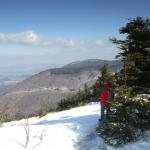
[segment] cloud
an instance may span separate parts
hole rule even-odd
[[[43,37],[31,30],[30,31],[20,32],[22,33],[8,34],[0,33],[0,42],[3,43],[5,42],[10,43],[15,43],[19,44],[28,45],[28,47],[25,51],[16,50],[17,54],[23,54],[24,51],[26,54],[32,54],[36,55],[40,52],[40,58],[42,53],[45,53],[44,57],[43,55],[43,60],[48,59],[46,60],[53,59],[55,56],[55,59],[59,57],[61,59],[66,59],[71,58],[77,59],[96,58],[109,59],[113,59],[118,52],[118,50],[111,42],[107,40],[95,39],[66,39],[62,37],[51,40],[43,38]],[[35,46],[35,49],[33,49],[33,46]],[[16,53],[12,51],[12,55],[14,53]],[[11,48],[12,49],[12,45]]]
[[[100,46],[104,43],[100,40],[79,40],[73,39],[57,38],[55,39],[50,41],[45,39],[38,34],[31,30],[27,31],[13,34],[8,34],[0,33],[0,41],[1,43],[5,42],[10,43],[16,43],[20,44],[36,46],[51,47],[65,47],[63,48],[72,47],[85,47],[90,46],[90,45],[95,47],[96,46]]]
[[[99,40],[101,39],[91,40],[87,40],[83,39],[79,40],[73,39],[57,38],[53,40],[47,40],[42,37],[38,34],[31,30],[27,31],[13,34],[8,34],[0,33],[0,42],[15,43],[29,45],[39,46],[52,47],[84,47],[99,47],[103,46],[104,42],[105,41]]]
[[[79,43],[79,41],[71,39],[58,38],[52,42],[51,45],[52,46],[58,46],[69,47],[73,47],[78,45]]]
[[[32,31],[28,31],[14,34],[8,34],[0,33],[0,42],[16,43],[22,44],[33,45],[41,45],[41,44],[43,45],[45,43],[43,39],[37,34],[31,30]]]
[[[51,47],[72,47],[76,46],[81,43],[77,40],[72,39],[58,38],[54,40],[50,41],[51,40],[47,40],[43,38],[38,34],[31,30],[27,31],[13,34],[8,34],[0,33],[0,42],[3,43],[5,42],[10,43],[14,43],[28,45],[36,46]]]

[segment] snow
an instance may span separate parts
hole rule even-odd
[[[0,129],[0,150],[115,150],[115,148],[110,147],[105,144],[101,138],[97,135],[96,131],[96,127],[98,123],[98,120],[100,116],[100,108],[99,103],[91,103],[81,107],[75,108],[65,111],[55,113],[51,113],[41,118],[34,117],[29,119],[29,142],[26,147],[26,131],[28,124],[25,124],[26,120],[15,121],[4,124]],[[146,133],[148,134],[142,139],[138,142],[129,144],[122,148],[118,148],[117,150],[150,150],[150,133]]]

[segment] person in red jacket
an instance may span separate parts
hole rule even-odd
[[[97,81],[96,85],[96,89],[99,94],[101,106],[101,119],[99,120],[103,120],[105,116],[105,109],[106,111],[106,116],[109,112],[108,97],[110,93],[109,92],[112,87],[110,84],[101,84],[103,83],[99,84]]]

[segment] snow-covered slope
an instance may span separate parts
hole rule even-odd
[[[99,115],[99,110],[100,108],[99,103],[91,103],[85,106],[76,108],[69,110],[56,113],[51,113],[41,118],[29,118],[29,141],[25,149],[27,135],[25,131],[27,131],[28,127],[26,123],[27,120],[23,120],[6,123],[0,129],[0,150],[32,150],[30,149],[39,150],[106,150],[104,149],[110,150],[114,150],[114,148],[109,147],[104,144],[102,139],[97,135],[95,130],[98,123]],[[128,145],[123,148],[120,148],[120,150],[150,150],[150,140],[149,136],[144,139],[138,142]]]

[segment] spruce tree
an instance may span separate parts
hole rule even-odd
[[[142,86],[146,87],[150,87],[150,61],[150,19],[145,19],[141,17],[137,17],[133,19],[129,19],[129,21],[126,25],[126,26],[121,28],[119,32],[121,33],[119,34],[125,34],[127,38],[119,40],[115,38],[111,39],[112,42],[117,45],[120,50],[120,52],[117,56],[117,57],[121,57],[123,62],[124,62],[124,66],[122,72],[122,78],[124,79],[124,83],[131,86],[134,85]]]
[[[145,19],[141,17],[138,17],[134,19],[130,19],[126,25],[120,29],[120,33],[127,35],[125,39],[119,40],[115,38],[110,40],[118,46],[121,52],[116,56],[121,58],[124,63],[123,69],[116,74],[116,79],[119,86],[115,88],[115,95],[113,101],[109,101],[110,109],[109,117],[104,120],[102,124],[101,122],[98,129],[97,129],[100,134],[108,144],[115,146],[122,146],[130,142],[137,140],[145,131],[150,129],[150,95],[142,94],[145,92],[141,91],[140,95],[135,91],[135,87],[141,87],[144,89],[148,89],[143,87],[150,87],[150,46],[150,19]],[[106,68],[104,66],[102,74],[103,78],[107,78]]]
[[[100,69],[101,75],[100,79],[99,77],[100,82],[104,82],[102,83],[106,82],[112,84],[113,84],[114,80],[114,76],[110,70],[109,69],[108,65],[107,64],[103,64],[105,65]]]

